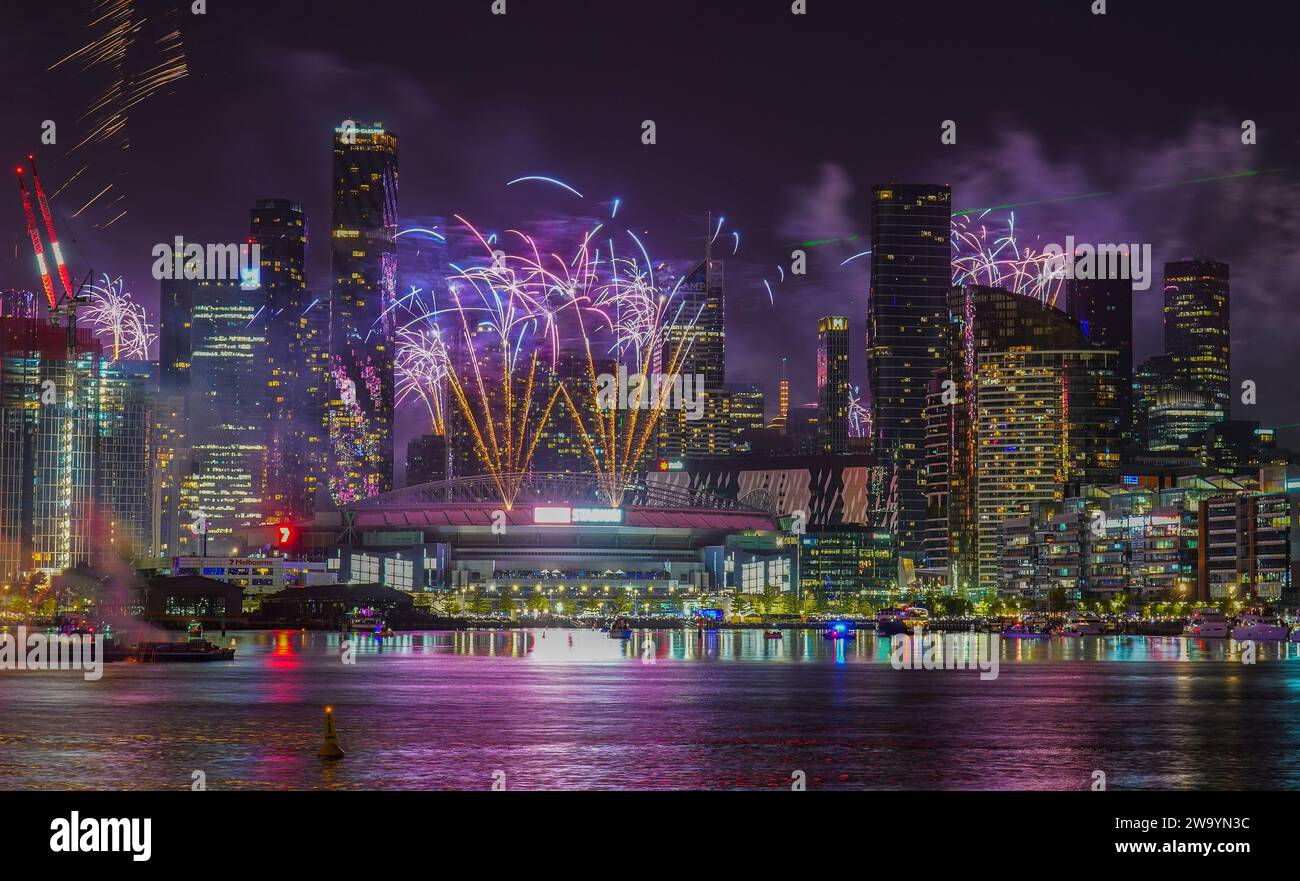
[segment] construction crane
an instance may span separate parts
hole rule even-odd
[[[42,286],[49,304],[51,320],[56,322],[60,313],[65,317],[71,346],[75,346],[76,320],[76,306],[85,299],[80,293],[90,275],[74,291],[69,272],[61,250],[51,210],[38,174],[34,154],[29,154],[28,159],[31,169],[33,186],[54,260],[54,269],[57,273],[63,294],[56,293],[51,269],[37,223],[30,194],[25,182],[25,166],[18,166],[16,170],[28,232],[41,276]]]
[[[33,181],[39,207],[45,224],[56,266],[67,300],[71,302],[74,298],[71,286],[69,272],[65,264],[58,241],[50,209],[38,175],[34,154],[29,154],[28,161],[31,166]]]
[[[17,169],[18,180],[27,227],[37,261],[43,287],[52,313],[57,307],[57,303],[42,242],[38,230],[29,194],[24,181],[25,168],[19,165]]]

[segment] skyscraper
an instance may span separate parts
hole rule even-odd
[[[398,138],[379,122],[369,126],[345,126],[335,129],[331,250],[332,274],[330,345],[332,387],[329,406],[330,433],[329,480],[331,496],[341,504],[391,490],[393,482],[393,426],[394,392],[392,304],[395,298],[398,167]]]
[[[849,352],[849,318],[841,316],[825,316],[818,321],[817,379],[818,391],[818,450],[824,453],[845,453],[848,449],[848,418],[850,387]]]
[[[1122,442],[1127,443],[1134,439],[1133,384],[1133,290],[1132,279],[1089,279],[1071,278],[1066,291],[1068,313],[1080,326],[1087,342],[1098,347],[1115,350],[1119,353],[1117,363],[1120,381],[1120,434]]]
[[[307,468],[307,441],[310,430],[310,403],[306,394],[306,348],[307,324],[305,318],[307,224],[301,205],[285,199],[259,199],[251,212],[250,239],[260,246],[260,278],[265,305],[267,402],[269,407],[268,464],[265,517],[274,520],[301,517],[311,512],[311,487],[303,478]]]
[[[659,455],[676,458],[725,457],[731,453],[728,391],[725,372],[726,350],[724,318],[725,305],[723,261],[712,257],[711,252],[687,275],[678,288],[681,304],[679,322],[666,330],[661,351],[661,370],[667,374],[676,360],[682,378],[698,376],[703,378],[703,415],[697,419],[688,419],[686,409],[664,409],[659,422]]]
[[[300,479],[304,486],[303,496],[310,501],[312,511],[327,509],[331,503],[326,483],[329,456],[328,401],[335,390],[330,369],[329,337],[330,309],[328,296],[309,292],[304,297],[306,304],[302,316],[304,358],[302,400],[299,405],[300,417],[304,426],[304,467]]]
[[[0,324],[0,582],[10,586],[24,579],[45,579],[79,563],[90,563],[103,537],[94,504],[94,468],[97,443],[101,346],[87,329],[70,336],[67,329],[33,318],[7,317]]]
[[[743,383],[729,383],[728,388],[730,399],[732,450],[738,452],[748,452],[752,450],[754,433],[764,430],[765,395],[761,384]]]
[[[1226,417],[1231,411],[1230,378],[1229,266],[1209,257],[1165,264],[1164,329],[1165,351],[1171,356],[1175,374],[1187,390],[1207,396],[1221,407]]]
[[[1034,298],[980,285],[952,288],[949,301],[950,363],[932,377],[929,417],[934,455],[947,454],[947,467],[931,458],[928,464],[932,478],[947,477],[947,495],[932,506],[934,517],[947,517],[949,584],[957,593],[990,592],[996,585],[995,545],[997,524],[1041,497],[1062,498],[1082,483],[1113,483],[1119,478],[1117,351],[1089,348],[1080,327],[1068,315]],[[942,536],[943,523],[931,524],[931,536]],[[952,383],[944,395],[944,379]],[[933,497],[940,489],[927,486]]]
[[[205,549],[212,555],[234,552],[233,534],[238,528],[262,522],[267,465],[268,399],[266,337],[262,291],[242,289],[238,281],[180,280],[164,281],[164,307],[190,306],[189,316],[164,314],[162,323],[186,327],[186,333],[162,333],[164,348],[159,354],[164,364],[181,362],[173,347],[188,353],[185,370],[172,370],[170,385],[179,405],[168,404],[176,429],[176,457],[170,469],[180,483],[171,509],[163,513],[174,521],[164,525],[170,555],[192,555]]]
[[[1141,449],[1154,453],[1200,455],[1205,430],[1227,418],[1222,404],[1207,391],[1190,388],[1188,376],[1178,369],[1172,355],[1162,354],[1145,359],[1136,369],[1133,382],[1134,392],[1135,434]]]
[[[119,361],[102,366],[99,384],[98,439],[95,468],[95,495],[106,523],[105,535],[97,548],[101,556],[113,555],[123,559],[155,557],[153,475],[151,467],[156,441],[154,434],[156,372],[157,363],[149,361]]]
[[[1095,440],[1109,429],[1112,439],[1116,434],[1118,390],[1115,350],[1091,349],[1057,350],[1016,347],[979,354],[976,429],[976,471],[978,542],[978,587],[985,597],[997,589],[999,569],[998,527],[1007,518],[1027,514],[1035,503],[1060,501],[1084,483],[1111,484],[1117,480],[1118,450],[1098,450]]]
[[[883,465],[892,466],[898,473],[898,546],[900,554],[916,558],[923,552],[926,497],[921,483],[926,429],[924,414],[929,384],[935,370],[946,366],[947,295],[951,285],[951,191],[947,185],[900,184],[876,187],[873,192],[871,284],[868,305],[867,356],[873,415],[874,449]]]

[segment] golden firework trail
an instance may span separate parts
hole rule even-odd
[[[612,240],[604,257],[592,245],[599,226],[587,233],[573,258],[566,260],[553,253],[544,258],[533,238],[516,230],[507,231],[524,242],[529,255],[511,255],[495,249],[471,224],[458,217],[492,255],[492,265],[458,271],[449,286],[466,358],[449,357],[445,381],[481,462],[495,482],[507,509],[513,505],[526,479],[536,447],[561,396],[609,505],[620,505],[653,436],[692,345],[696,315],[683,325],[667,320],[681,317],[682,305],[655,285],[653,266],[642,248],[645,261],[615,257]],[[622,413],[602,399],[589,316],[595,328],[612,339],[616,367],[629,356],[637,374],[648,377],[658,367],[660,381],[647,390],[643,384],[627,403],[630,412]],[[586,389],[571,391],[564,380],[557,381],[549,395],[539,394],[539,369],[555,375],[561,349],[561,328],[575,323],[587,374]],[[678,331],[673,352],[664,353],[670,330]],[[550,348],[550,366],[542,363],[544,345]],[[486,378],[499,373],[499,384]]]

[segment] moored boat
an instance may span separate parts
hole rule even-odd
[[[1001,634],[1004,638],[1017,639],[1051,639],[1051,634],[1045,623],[1033,618],[1026,618],[1004,629]]]
[[[1233,640],[1240,641],[1284,641],[1288,638],[1289,628],[1275,615],[1253,614],[1246,614],[1239,617],[1237,625],[1232,628],[1231,635]]]
[[[1098,615],[1088,612],[1069,612],[1062,633],[1067,636],[1101,636],[1106,634],[1106,625]]]
[[[232,643],[231,647],[221,647],[204,639],[202,626],[196,622],[190,624],[187,639],[183,642],[140,642],[128,654],[140,662],[199,662],[221,660],[233,660],[235,651]]]
[[[911,632],[917,627],[926,627],[929,623],[929,611],[924,607],[904,605],[898,608],[889,608],[880,610],[877,614],[875,628],[878,634],[887,636]]]
[[[1188,622],[1183,629],[1183,636],[1191,638],[1227,638],[1230,634],[1230,624],[1222,612],[1215,608],[1198,608],[1192,610]]]

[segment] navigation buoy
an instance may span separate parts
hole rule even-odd
[[[323,745],[317,754],[318,758],[325,760],[335,760],[343,758],[345,754],[339,744],[331,706],[326,706],[325,711],[325,729]]]

